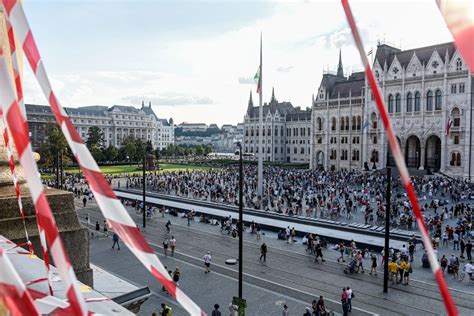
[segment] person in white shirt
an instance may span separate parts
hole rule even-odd
[[[206,274],[212,271],[210,271],[210,266],[212,259],[210,252],[209,250],[206,255],[203,258],[205,266],[205,272]]]
[[[237,315],[238,307],[239,306],[235,305],[231,302],[229,305],[229,315],[231,316],[235,316]]]
[[[169,242],[169,243],[171,250],[171,256],[174,256],[174,253],[176,245],[176,240],[174,236],[172,236]]]
[[[464,271],[469,275],[470,279],[472,279],[472,275],[474,271],[474,266],[472,265],[472,261],[467,263],[466,263],[464,267]]]

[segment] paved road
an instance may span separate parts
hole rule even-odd
[[[347,275],[342,274],[344,266],[335,262],[338,252],[330,250],[324,251],[327,261],[322,264],[313,263],[313,258],[306,254],[303,247],[297,243],[289,244],[277,240],[273,234],[269,233],[261,239],[269,246],[268,262],[262,265],[259,260],[259,244],[251,234],[245,234],[244,253],[244,279],[247,283],[244,288],[244,295],[249,301],[250,315],[279,315],[281,301],[287,301],[296,315],[303,313],[304,306],[318,295],[325,295],[328,306],[340,312],[339,294],[343,286],[351,286],[355,291],[354,315],[362,315],[366,311],[384,315],[430,315],[442,313],[443,307],[438,291],[430,271],[422,269],[419,259],[421,251],[418,251],[414,264],[413,278],[409,286],[396,285],[390,288],[388,294],[381,293],[382,272],[376,277],[365,274]],[[183,269],[182,288],[201,305],[208,309],[217,301],[221,305],[227,305],[231,297],[236,291],[236,267],[225,266],[224,260],[237,257],[237,239],[227,236],[221,235],[218,228],[207,224],[193,223],[191,227],[187,227],[185,220],[167,216],[163,218],[151,219],[144,234],[156,250],[161,252],[161,243],[165,237],[164,223],[170,218],[172,222],[172,234],[177,238],[177,251],[176,258],[164,258],[163,263],[173,269],[178,264]],[[91,241],[92,262],[104,268],[141,284],[150,284],[157,295],[153,296],[152,303],[160,302],[161,287],[149,277],[147,273],[136,260],[125,254],[129,251],[113,252],[109,249],[110,240],[96,239]],[[474,307],[474,303],[470,298],[474,293],[470,285],[447,279],[455,300],[462,315],[470,315]],[[93,202],[84,209],[76,198],[78,213],[82,220],[87,212],[93,224],[97,218],[102,223],[102,216]],[[215,274],[205,275],[201,267],[201,259],[207,250],[212,251]],[[142,218],[131,210],[132,217],[140,224]],[[126,256],[126,260],[109,260],[115,257],[120,258]],[[251,310],[261,306],[262,310]],[[152,310],[147,308],[144,315]],[[261,288],[270,289],[270,293]]]

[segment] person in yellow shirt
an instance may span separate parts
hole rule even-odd
[[[406,262],[404,274],[404,283],[402,284],[408,285],[409,283],[409,275],[411,272],[411,264],[408,262]]]
[[[392,260],[388,263],[390,274],[390,279],[392,282],[392,284],[395,284],[396,280],[397,280],[398,266],[397,262]]]
[[[401,283],[405,284],[404,281],[405,272],[407,271],[408,262],[404,259],[401,259],[399,266],[400,280],[396,283]]]

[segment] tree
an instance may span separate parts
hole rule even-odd
[[[89,150],[94,159],[98,162],[103,162],[104,160],[104,156],[102,151],[97,145],[93,145]]]
[[[202,145],[197,145],[196,147],[195,145],[194,151],[196,156],[202,156],[204,153],[204,149]]]
[[[213,152],[213,148],[211,144],[209,144],[205,146],[204,149],[204,155],[206,155],[206,156]]]
[[[103,132],[100,128],[96,126],[93,126],[89,128],[88,133],[88,137],[86,142],[87,148],[92,149],[95,145],[99,148],[103,147],[105,137]]]
[[[134,160],[136,155],[137,150],[136,145],[135,138],[131,135],[127,137],[122,141],[122,145],[119,150],[119,156],[120,160],[125,161],[130,160]]]
[[[105,161],[110,162],[115,161],[118,155],[118,151],[116,147],[112,145],[110,145],[105,149],[104,148],[103,153],[104,159]]]
[[[136,152],[135,155],[135,161],[140,162],[143,160],[143,156],[146,145],[144,141],[140,138],[136,138],[135,141]]]
[[[67,142],[62,132],[56,124],[52,124],[46,128],[46,135],[47,143],[42,144],[39,151],[41,159],[40,163],[47,167],[56,167],[56,160],[59,152],[63,151],[63,160],[64,164],[69,164],[71,160],[70,159],[68,153],[67,146]]]

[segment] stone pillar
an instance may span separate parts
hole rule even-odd
[[[421,150],[420,157],[420,165],[419,170],[424,170],[425,168],[425,157],[426,153],[425,146],[420,140],[420,152]]]

